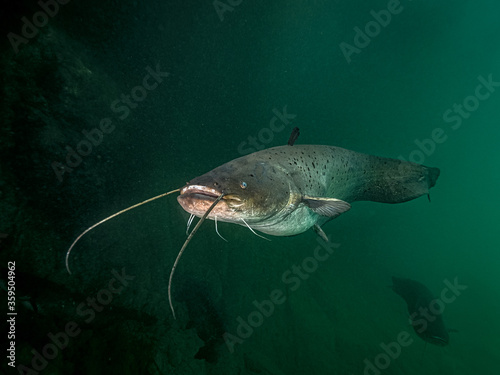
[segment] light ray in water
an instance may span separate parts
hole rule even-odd
[[[195,216],[194,214],[191,214],[189,218],[187,223],[186,234],[187,236],[189,233],[189,229]]]
[[[256,233],[247,223],[243,218],[240,218],[244,223],[250,230],[251,232],[257,236],[269,241],[271,241],[271,240],[263,236]]]
[[[213,203],[198,222],[187,238],[177,256],[171,270],[169,278],[168,287],[168,297],[169,303],[174,319],[176,319],[175,311],[173,307],[171,292],[172,281],[174,274],[176,268],[181,257],[188,244],[192,238],[206,218],[216,205],[222,198],[225,194],[223,192]]]
[[[217,220],[217,216],[215,216],[215,228],[216,232],[220,238],[222,238],[225,242],[229,242],[219,233],[218,229]]]
[[[152,198],[146,200],[142,202],[129,207],[114,214],[104,219],[88,228],[76,238],[74,242],[71,245],[66,254],[65,262],[66,268],[69,274],[71,273],[69,266],[69,257],[71,252],[73,248],[80,239],[87,233],[96,227],[105,222],[125,212],[162,197],[166,196],[175,192],[180,192],[180,188],[175,190],[161,194]]]

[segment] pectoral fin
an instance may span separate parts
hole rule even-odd
[[[322,216],[327,217],[332,219],[347,211],[351,208],[351,205],[348,203],[339,199],[333,198],[314,197],[304,196],[302,202],[307,206],[314,212]]]

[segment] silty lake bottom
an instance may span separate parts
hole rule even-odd
[[[1,299],[4,309],[2,374],[447,374],[496,374],[500,327],[499,254],[498,228],[500,68],[498,4],[492,1],[448,5],[414,1],[338,1],[278,2],[224,0],[193,5],[180,2],[132,1],[115,2],[45,0],[22,1],[2,13],[0,143],[0,235]],[[127,207],[173,189],[229,161],[261,149],[286,145],[293,127],[301,128],[296,144],[331,145],[363,153],[409,161],[440,169],[441,173],[429,195],[401,204],[354,202],[351,209],[322,227],[331,243],[323,243],[312,229],[294,237],[257,237],[246,226],[217,222],[217,233],[212,219],[203,223],[180,260],[171,286],[176,317],[174,321],[166,295],[170,270],[185,239],[188,216],[176,200],[178,192],[122,214],[87,233],[73,248],[69,261],[71,276],[65,268],[65,252],[80,233],[100,220]],[[413,280],[427,287],[433,298],[413,329],[409,321],[411,307],[393,289],[393,277]],[[424,341],[416,331],[439,316],[447,330],[434,335],[434,343]]]

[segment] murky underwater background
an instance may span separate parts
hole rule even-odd
[[[2,11],[0,170],[0,234],[3,305],[7,313],[8,262],[15,262],[16,304],[15,369],[4,354],[1,370],[7,374],[225,374],[496,374],[500,332],[498,215],[500,99],[500,30],[497,1],[438,3],[427,1],[328,1],[274,2],[237,0],[205,1],[194,5],[179,1],[58,1],[18,1],[15,10]],[[172,195],[122,215],[88,233],[76,246],[70,259],[72,276],[65,271],[64,256],[70,244],[84,229],[119,210],[156,195],[182,186],[185,182],[255,148],[285,145],[294,125],[301,129],[297,143],[333,145],[369,154],[409,160],[441,168],[441,176],[431,192],[431,203],[424,197],[397,206],[357,201],[349,212],[323,226],[333,244],[325,261],[313,261],[318,242],[313,230],[295,237],[261,239],[243,227],[221,223],[218,229],[228,242],[218,238],[212,221],[204,223],[185,252],[174,277],[173,294],[178,319],[174,321],[167,302],[167,276],[185,239],[187,215]],[[425,344],[409,324],[405,302],[390,289],[392,275],[422,281],[438,298],[450,284],[459,286],[452,301],[444,305],[443,319],[451,332],[448,347]],[[411,335],[410,345],[393,345],[404,331]],[[280,294],[279,304],[265,303]],[[5,318],[3,336],[11,329]],[[292,272],[300,265],[303,278]]]

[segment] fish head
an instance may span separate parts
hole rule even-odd
[[[199,217],[203,216],[218,196],[224,194],[222,199],[209,214],[208,218],[231,223],[241,223],[241,218],[249,224],[256,223],[266,219],[286,207],[290,200],[290,184],[278,167],[269,161],[255,160],[250,156],[239,158],[220,166],[205,174],[190,180],[181,190],[177,200],[184,210]]]

